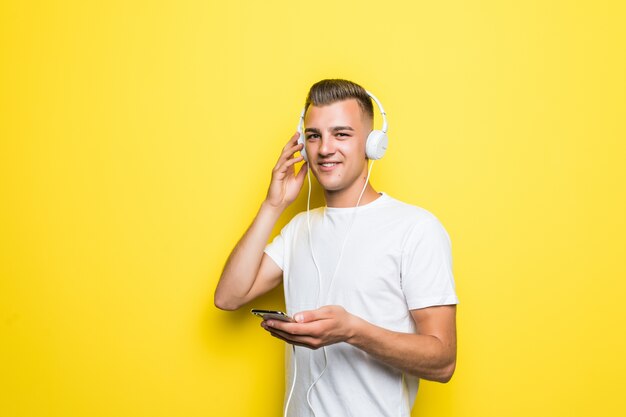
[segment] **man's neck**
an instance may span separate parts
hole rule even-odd
[[[352,189],[339,191],[331,191],[325,190],[324,193],[327,207],[343,208],[356,207],[362,188],[362,186],[355,189],[354,186]],[[371,202],[380,197],[380,194],[368,183],[358,206],[362,206]]]

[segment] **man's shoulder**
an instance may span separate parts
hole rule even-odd
[[[433,221],[439,222],[438,218],[430,211],[420,206],[402,201],[388,195],[388,194],[383,193],[381,198],[385,199],[381,205],[381,210],[390,216],[405,220],[412,223],[430,220]]]
[[[297,228],[301,226],[306,226],[307,222],[307,216],[313,217],[316,216],[323,211],[323,208],[319,207],[310,210],[308,214],[306,210],[296,213],[287,223],[283,228],[283,232],[285,230]]]

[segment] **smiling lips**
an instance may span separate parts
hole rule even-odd
[[[320,164],[319,162],[320,169],[321,171],[326,172],[333,170],[338,164],[339,166],[339,162],[321,162]]]

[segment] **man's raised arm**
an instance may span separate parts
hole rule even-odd
[[[300,156],[294,158],[294,154],[302,149],[303,145],[297,143],[299,134],[295,133],[283,149],[281,154],[272,172],[272,177],[266,198],[263,202],[254,220],[235,247],[229,256],[215,291],[214,300],[216,307],[225,310],[235,310],[252,300],[276,287],[282,280],[282,271],[268,256],[264,254],[264,250],[273,228],[282,213],[297,197],[302,187],[307,171],[307,164],[302,165],[296,176],[294,165],[304,159]]]

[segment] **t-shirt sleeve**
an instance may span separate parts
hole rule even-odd
[[[287,226],[285,226],[277,236],[265,247],[264,252],[277,264],[280,269],[284,271],[285,261],[285,246],[286,242],[285,235],[287,232]]]
[[[404,243],[402,254],[401,277],[402,288],[409,309],[418,309],[431,306],[442,305],[458,304],[452,269],[451,242],[448,234],[444,227],[436,218],[419,221],[409,233]]]

